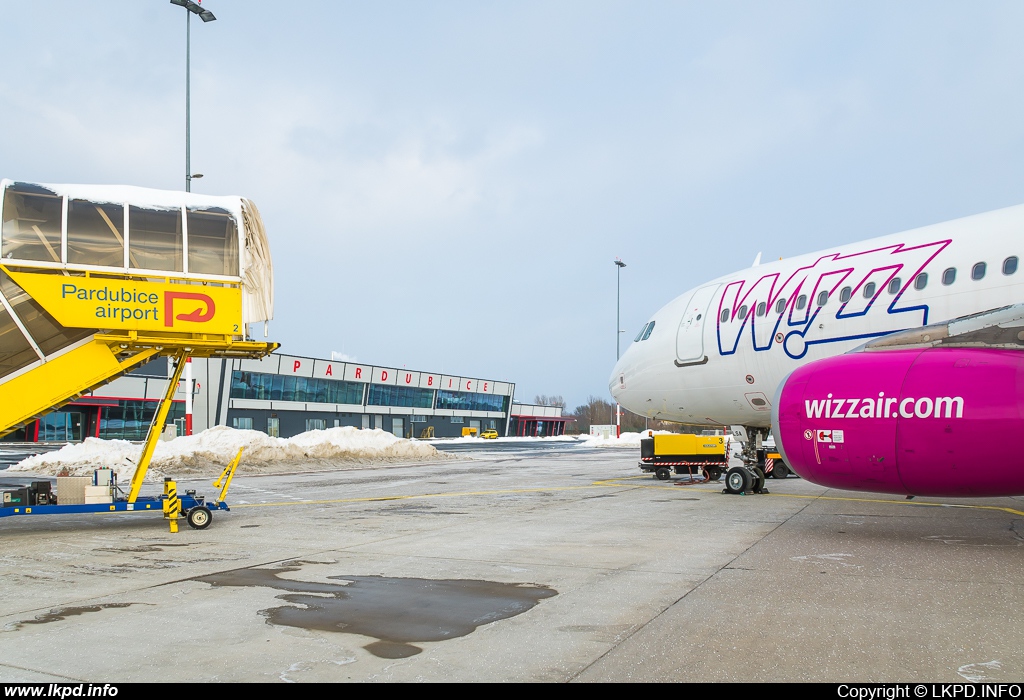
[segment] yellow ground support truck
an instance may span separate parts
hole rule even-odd
[[[641,439],[641,456],[639,466],[643,472],[652,472],[657,479],[664,480],[669,479],[673,471],[678,474],[685,473],[692,474],[706,472],[708,480],[717,481],[728,467],[727,445],[723,435],[666,434],[656,434],[649,430],[647,436]]]

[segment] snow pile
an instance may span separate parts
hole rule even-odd
[[[606,438],[601,435],[585,435],[581,434],[579,437],[581,444],[587,447],[611,447],[639,449],[641,439],[648,436],[646,431],[642,433],[630,432],[624,432],[618,437],[613,436]],[[655,431],[660,434],[663,431]]]
[[[445,438],[435,438],[428,441],[440,445],[456,443],[479,443],[484,444],[496,442],[577,442],[576,436],[568,435],[559,435],[557,436],[513,436],[493,438],[485,438],[466,436],[467,437]]]
[[[156,474],[219,473],[244,447],[239,472],[262,473],[285,470],[317,463],[323,466],[359,463],[403,462],[448,459],[450,455],[422,442],[399,438],[383,430],[360,430],[353,427],[340,427],[306,432],[291,438],[275,438],[255,430],[238,430],[219,425],[195,435],[158,443],[149,469]],[[57,451],[29,457],[8,470],[45,474],[91,475],[92,470],[103,467],[115,469],[120,482],[130,478],[141,455],[142,446],[121,440],[106,440],[88,438],[82,443],[70,444]]]

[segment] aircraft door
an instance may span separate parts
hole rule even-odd
[[[720,285],[714,284],[696,290],[684,310],[677,334],[676,348],[677,352],[676,366],[683,366],[691,364],[702,364],[708,361],[704,351],[704,325],[707,319],[709,305]]]

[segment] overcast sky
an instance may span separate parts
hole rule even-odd
[[[517,382],[517,399],[560,393],[573,408],[592,394],[608,399],[607,383],[615,358],[616,255],[628,263],[622,274],[622,347],[661,305],[695,285],[764,258],[787,256],[1024,202],[1024,4],[1017,2],[557,2],[279,2],[205,0],[218,21],[192,23],[192,170],[206,174],[193,191],[248,196],[259,205],[270,235],[276,275],[276,318],[270,330],[284,352],[325,357],[338,351],[363,362]],[[105,183],[184,189],[185,10],[164,0],[8,2],[0,6],[0,177],[52,183]]]

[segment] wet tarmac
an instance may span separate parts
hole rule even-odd
[[[38,615],[31,619],[22,620],[5,625],[4,631],[13,631],[19,629],[25,625],[40,625],[65,620],[69,618],[90,613],[94,613],[109,609],[120,609],[130,607],[133,603],[109,603],[107,604],[57,608]]]
[[[281,578],[281,574],[301,571],[301,562],[271,569],[251,568],[229,571],[194,579],[217,586],[261,586],[290,592],[276,597],[293,604],[259,611],[271,625],[282,625],[310,630],[356,634],[378,639],[363,647],[376,656],[390,659],[410,657],[423,651],[412,642],[441,641],[470,634],[479,626],[518,615],[532,608],[541,600],[556,595],[556,591],[547,587],[476,580],[443,580],[370,576],[329,576],[342,583],[322,583]]]
[[[1018,681],[1024,667],[1024,498],[977,500],[904,499],[823,489],[799,479],[774,480],[768,495],[723,495],[721,484],[686,484],[640,475],[632,449],[473,450],[452,462],[269,476],[237,475],[228,497],[232,512],[217,512],[209,529],[171,534],[157,513],[4,517],[0,533],[0,681],[339,682],[905,681],[916,682]],[[180,481],[178,489],[214,494],[209,482]]]

